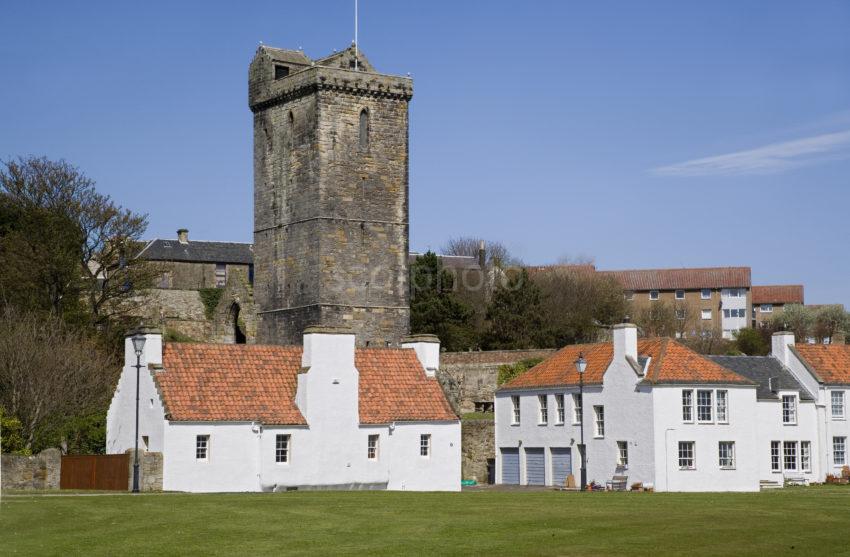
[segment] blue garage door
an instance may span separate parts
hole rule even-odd
[[[558,486],[564,486],[566,476],[572,473],[572,469],[571,448],[551,448],[552,472],[552,484]]]
[[[501,448],[502,468],[502,484],[520,484],[520,469],[519,452],[518,448]]]
[[[543,448],[525,448],[526,459],[527,485],[545,485],[545,454]]]

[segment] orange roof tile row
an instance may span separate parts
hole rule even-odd
[[[720,288],[739,287],[749,288],[751,284],[751,271],[749,267],[721,267],[715,268],[650,269],[609,271],[599,271],[599,274],[615,278],[627,290],[637,291],[686,289],[691,290],[706,288],[716,289]]]
[[[842,344],[832,344],[828,345],[818,344],[796,344],[793,349],[809,364],[826,384],[850,384],[850,346]]]
[[[752,304],[804,304],[804,289],[803,285],[771,285],[769,286],[752,286]]]
[[[163,352],[163,371],[156,372],[155,377],[171,421],[254,421],[277,425],[305,425],[306,421],[295,403],[297,376],[301,367],[302,348],[290,346],[166,343]],[[357,349],[354,362],[359,372],[359,411],[361,423],[388,423],[394,421],[434,421],[457,420],[436,379],[429,379],[412,349]]]
[[[638,356],[651,358],[645,381],[655,384],[673,383],[678,384],[754,384],[750,380],[727,369],[670,338],[656,338],[638,340]],[[506,390],[574,386],[579,385],[579,376],[574,363],[581,353],[587,363],[583,380],[586,385],[601,385],[604,374],[613,360],[613,343],[604,343],[566,346],[551,357],[501,387]]]

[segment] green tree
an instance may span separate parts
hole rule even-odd
[[[751,328],[747,328],[739,330],[735,334],[735,343],[737,350],[746,355],[751,356],[760,356],[767,355],[770,351],[770,345],[761,331]]]
[[[510,276],[505,284],[496,289],[487,311],[488,329],[485,335],[483,344],[485,349],[524,349],[538,346],[540,342],[542,323],[541,293],[539,287],[530,281],[526,269],[518,271],[509,271]]]
[[[782,311],[773,316],[770,323],[770,328],[776,331],[789,331],[793,332],[797,341],[802,342],[814,335],[814,330],[815,316],[813,310],[809,307],[804,306],[800,304],[790,304],[784,306]]]
[[[814,312],[813,319],[812,334],[818,341],[822,342],[826,339],[831,339],[836,332],[843,332],[847,333],[850,329],[850,315],[844,310],[843,306],[834,304],[820,307]]]
[[[543,361],[543,358],[532,358],[523,360],[514,364],[503,364],[498,367],[497,384],[501,385],[517,377]]]
[[[7,414],[0,406],[0,444],[2,444],[2,452],[6,453],[21,454],[26,455],[31,454],[31,450],[27,449],[26,444],[22,435],[22,426],[20,420],[14,416]]]
[[[477,336],[472,322],[473,310],[457,299],[453,293],[453,276],[443,269],[439,258],[431,251],[416,258],[410,268],[411,296],[411,333],[416,334],[434,334],[439,337],[442,345],[446,350],[453,351],[467,350],[477,346]]]

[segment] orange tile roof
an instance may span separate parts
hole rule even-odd
[[[721,267],[715,268],[646,269],[638,270],[599,271],[599,274],[615,278],[627,290],[637,291],[687,289],[742,287],[747,288],[751,286],[751,271],[749,267]]]
[[[823,382],[829,384],[850,384],[850,346],[842,344],[825,345],[821,344],[796,344],[793,349],[818,375]]]
[[[638,354],[642,357],[651,357],[649,367],[644,381],[654,384],[676,383],[681,384],[754,384],[752,381],[725,368],[670,338],[653,338],[638,340]],[[579,376],[573,364],[581,352],[587,362],[584,380],[585,385],[602,385],[603,376],[613,359],[613,343],[604,343],[566,346],[551,357],[518,377],[503,385],[499,390],[528,389],[568,386],[575,386],[579,384]]]
[[[293,346],[166,343],[163,350],[163,369],[154,375],[171,421],[254,421],[277,425],[306,425],[306,420],[294,402],[301,363],[302,348]],[[354,362],[359,372],[359,410],[361,423],[387,423],[393,421],[430,421],[457,420],[436,379],[428,378],[412,349],[357,349]]]
[[[752,286],[752,304],[790,304],[794,303],[799,304],[804,304],[804,290],[803,285],[772,285],[768,286]]]
[[[355,365],[359,372],[359,410],[361,423],[388,423],[394,421],[451,421],[459,419],[451,408],[436,378],[428,378],[413,349],[370,348],[357,350],[355,356]]]

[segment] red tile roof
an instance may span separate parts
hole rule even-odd
[[[804,290],[803,285],[771,285],[769,286],[752,286],[752,304],[804,304]]]
[[[655,384],[753,384],[750,380],[727,369],[669,338],[654,338],[638,340],[638,352],[641,357],[650,357],[649,367],[644,381]],[[506,390],[519,389],[532,389],[579,385],[579,376],[573,364],[581,352],[587,363],[584,379],[586,385],[602,385],[603,376],[613,359],[613,343],[604,343],[566,346],[551,357],[501,387]]]
[[[721,267],[715,268],[648,269],[640,270],[600,271],[599,274],[615,278],[627,290],[636,291],[685,289],[692,290],[704,288],[716,288],[740,287],[749,288],[751,284],[751,271],[749,267]]]
[[[793,348],[796,352],[818,375],[825,384],[850,384],[850,346],[842,344],[825,345],[821,344],[797,344]]]
[[[294,402],[303,348],[290,346],[166,343],[163,350],[163,370],[156,373],[155,378],[170,418],[174,421],[254,421],[277,425],[306,425],[306,420]],[[436,379],[428,378],[412,349],[357,349],[354,362],[359,372],[359,410],[361,423],[385,423],[393,421],[430,421],[457,420]]]

